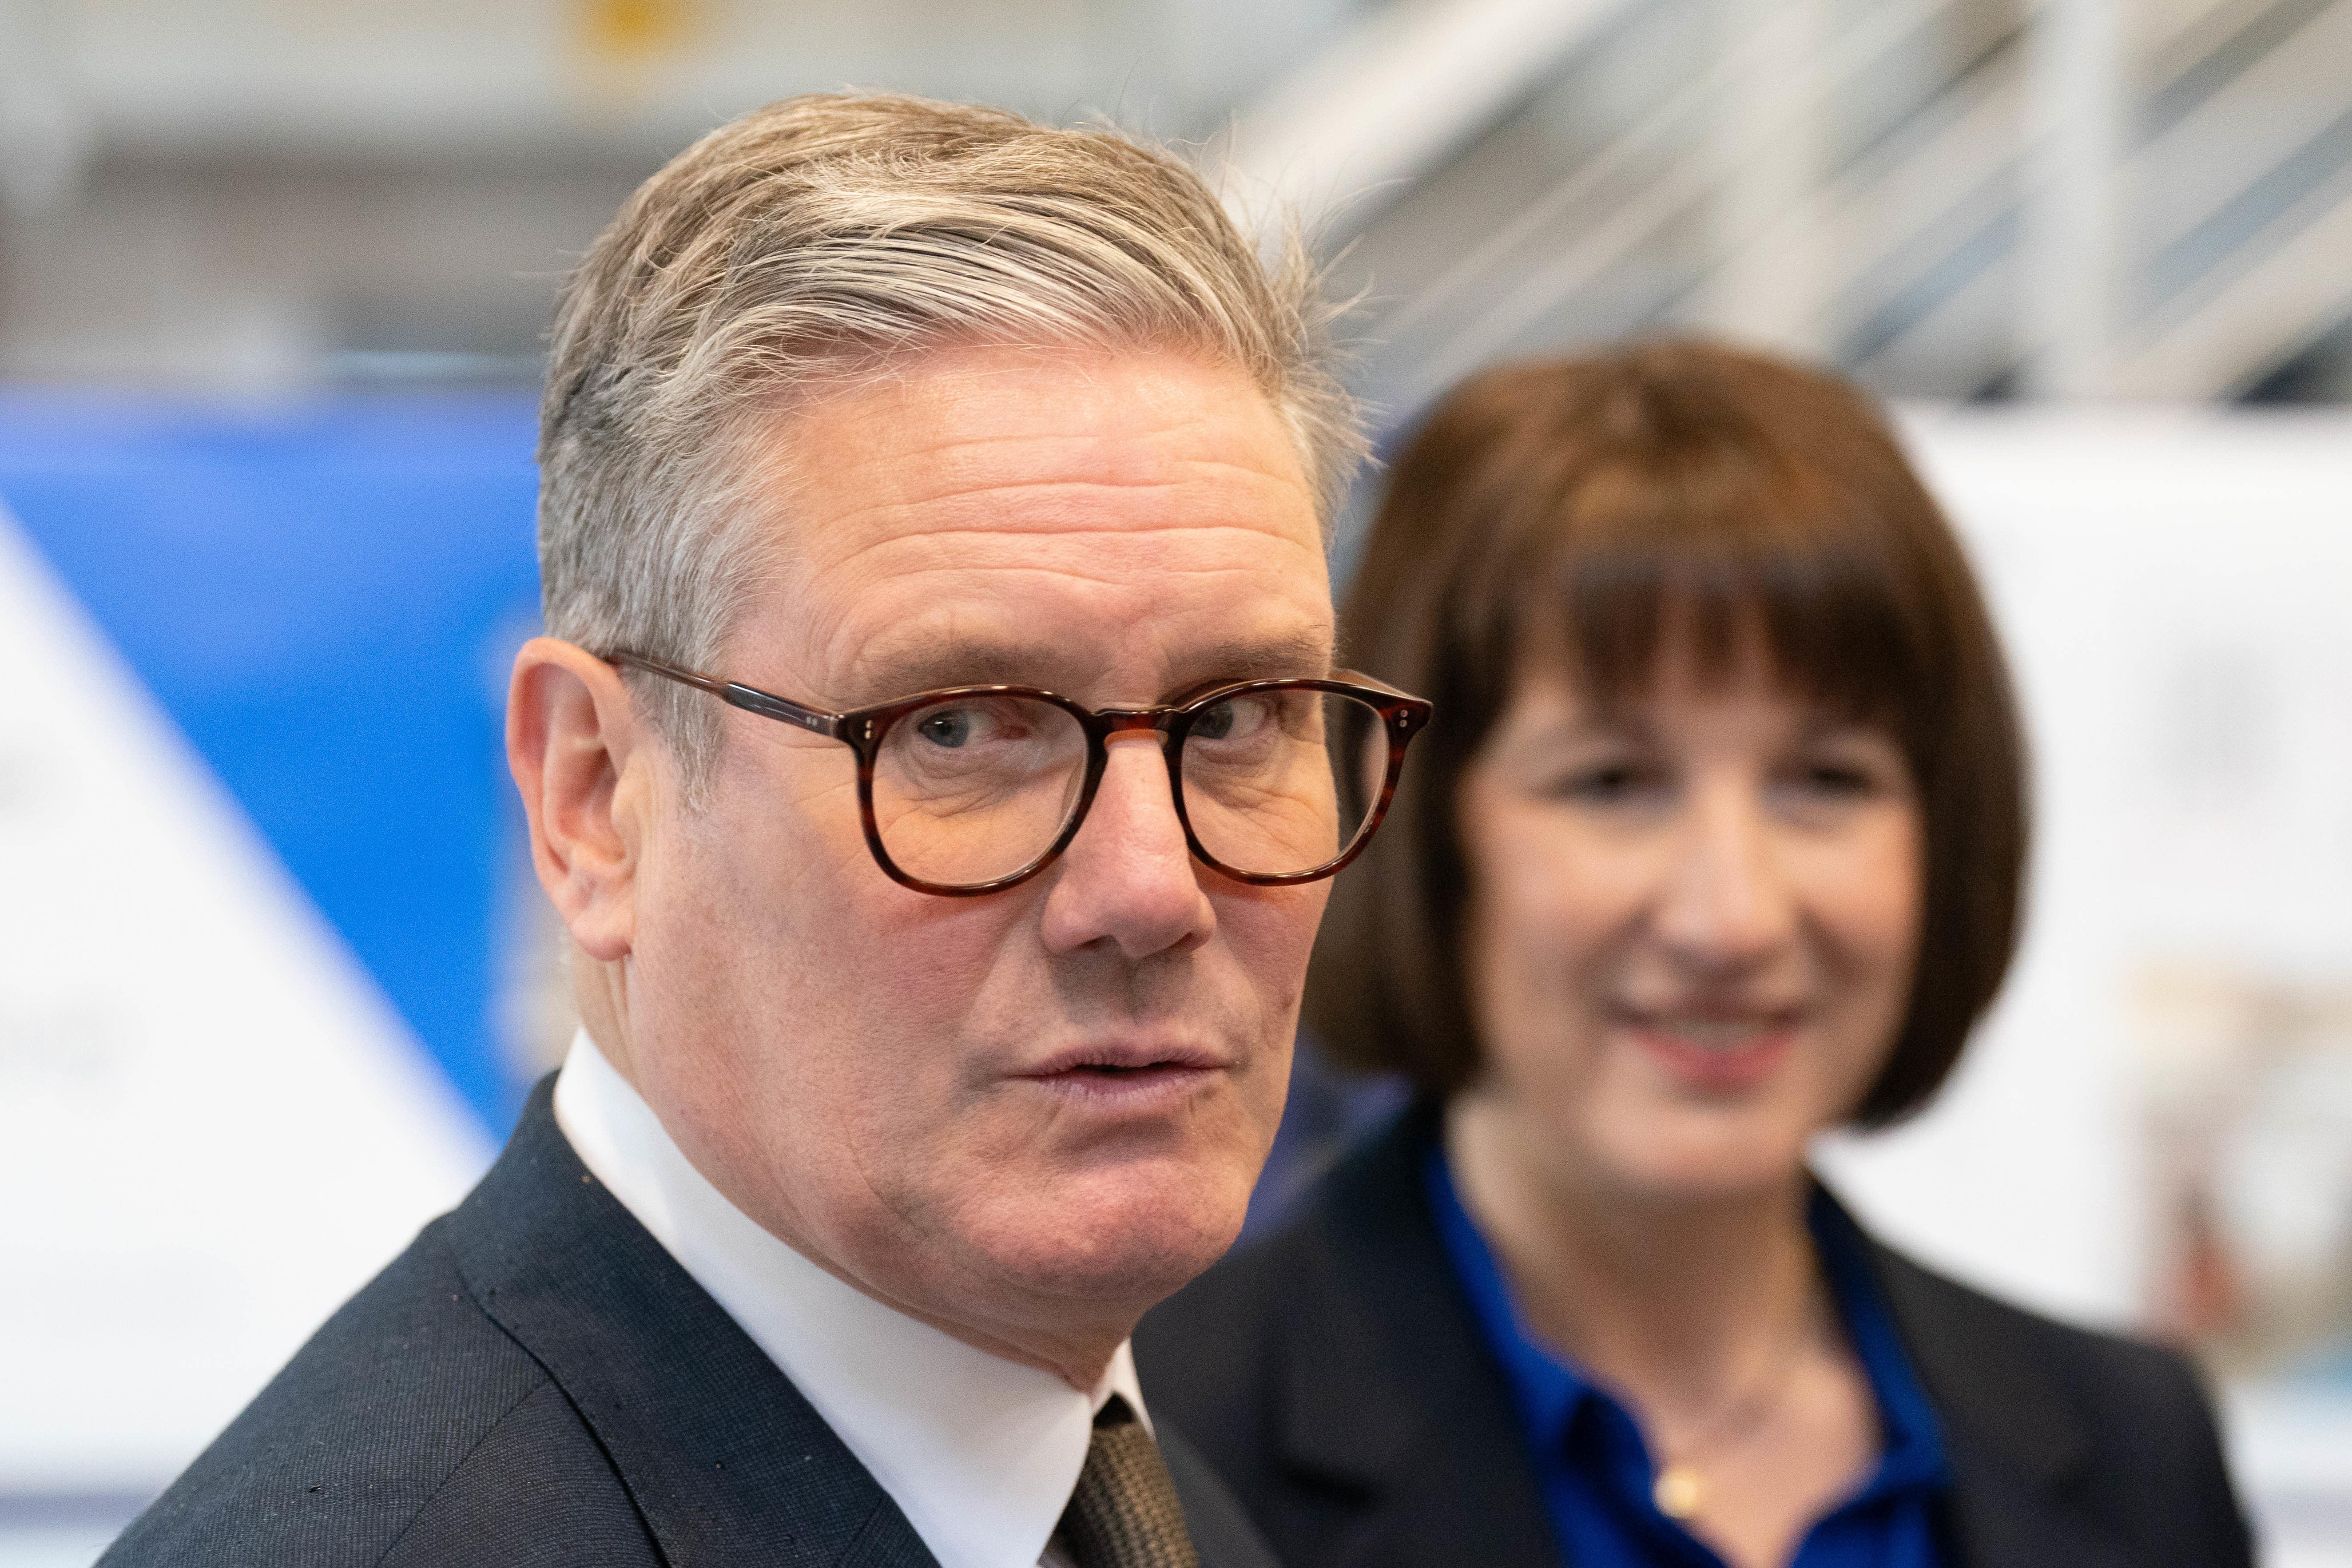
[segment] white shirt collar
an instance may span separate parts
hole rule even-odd
[[[823,1269],[742,1214],[691,1165],[646,1104],[583,1030],[574,1039],[553,1090],[556,1121],[584,1164],[782,1370],[897,1503],[943,1568],[1035,1568],[1072,1492],[1089,1444],[1093,1415],[1116,1392],[1147,1422],[1129,1344],[1122,1343],[1091,1395],[1045,1372],[982,1352],[871,1298]]]

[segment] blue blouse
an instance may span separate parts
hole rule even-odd
[[[1482,1331],[1505,1371],[1532,1454],[1540,1489],[1565,1558],[1577,1568],[1724,1568],[1717,1554],[1653,1502],[1654,1467],[1641,1433],[1622,1405],[1528,1333],[1495,1257],[1462,1207],[1441,1148],[1432,1148],[1423,1170],[1428,1197],[1452,1266],[1470,1298]],[[1908,1362],[1872,1273],[1860,1233],[1824,1194],[1817,1193],[1808,1216],[1834,1302],[1876,1401],[1885,1445],[1877,1468],[1857,1490],[1813,1523],[1796,1552],[1790,1568],[1947,1568],[1937,1517],[1949,1477],[1937,1418]]]

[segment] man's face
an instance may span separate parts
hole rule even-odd
[[[1190,858],[1154,737],[1116,738],[1100,791],[1075,842],[1045,874],[1011,891],[966,899],[923,895],[888,880],[863,843],[850,748],[730,710],[708,800],[689,810],[661,757],[623,778],[645,821],[625,983],[630,1068],[649,1102],[702,1172],[769,1229],[869,1292],[979,1341],[1021,1347],[1035,1322],[1128,1319],[1193,1276],[1230,1245],[1280,1116],[1304,970],[1326,888],[1253,889]],[[825,709],[845,710],[957,683],[1043,686],[1094,707],[1159,704],[1210,679],[1328,672],[1333,622],[1312,494],[1281,422],[1245,375],[1172,355],[971,350],[931,356],[881,384],[822,399],[773,427],[775,572],[734,630],[718,674]]]

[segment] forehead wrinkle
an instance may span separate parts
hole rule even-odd
[[[1205,455],[1162,451],[1201,426],[1197,417],[1139,430],[1131,425],[1094,430],[1067,431],[1041,426],[1033,430],[943,435],[930,441],[896,447],[876,442],[840,442],[856,454],[845,467],[851,469],[892,465],[908,457],[951,459],[965,454],[985,454],[994,448],[1013,446],[1045,448],[1069,447],[1081,451],[1080,461],[1095,461],[1105,456],[1125,456],[1132,467],[1154,461],[1163,466],[1199,464],[1218,467],[1245,467],[1259,472],[1255,464],[1232,464]],[[1287,458],[1287,446],[1268,442],[1268,454]],[[804,447],[814,444],[804,433],[796,444]]]
[[[1132,611],[1110,610],[1109,621],[1135,621],[1154,609],[1162,609],[1162,599],[1171,583],[1199,583],[1223,578],[1257,578],[1257,566],[1155,566],[1147,581],[1139,581],[1135,574],[1103,574],[1070,566],[1041,566],[1037,564],[1003,564],[993,566],[915,566],[891,574],[891,582],[910,585],[940,577],[951,585],[965,585],[975,576],[991,577],[1000,592],[971,595],[971,609],[992,610],[1002,591],[1034,578],[1047,578],[1071,593],[1085,593],[1091,599],[1135,599]],[[842,636],[852,630],[855,606],[842,606],[842,614],[828,616]],[[1285,595],[1265,595],[1268,602],[1297,603]],[[1328,624],[1328,616],[1311,616]]]
[[[862,552],[829,574],[830,618],[888,618],[922,595],[954,595],[985,606],[1023,592],[1040,595],[1035,611],[1102,607],[1105,600],[1124,597],[1127,607],[1109,611],[1124,619],[1202,608],[1179,602],[1202,594],[1202,584],[1232,583],[1231,593],[1267,601],[1313,605],[1319,612],[1328,591],[1319,553],[1291,554],[1265,551],[1157,549],[1139,553],[1055,542],[990,551],[977,560],[973,552],[879,548]]]
[[[1112,437],[1002,437],[933,449],[927,455],[937,456],[968,447],[1000,446],[1016,442],[1026,447],[1062,446],[1082,448],[1067,456],[1065,473],[1049,470],[1040,477],[997,476],[999,465],[974,462],[938,464],[940,485],[919,490],[907,485],[898,460],[907,453],[877,454],[858,467],[891,470],[901,482],[892,487],[902,500],[918,502],[950,496],[963,490],[997,490],[1060,484],[1136,489],[1179,488],[1188,484],[1237,479],[1253,485],[1272,485],[1305,492],[1304,478],[1290,463],[1267,464],[1197,453],[1154,458],[1132,451],[1133,442]]]
[[[994,575],[1045,573],[1113,586],[1136,579],[1136,571],[1114,578],[1087,571],[1083,545],[1096,539],[1134,544],[1146,531],[1164,532],[1167,540],[1150,550],[1146,561],[1128,563],[1154,578],[1265,572],[1269,563],[1232,556],[1194,565],[1165,560],[1184,542],[1221,534],[1239,535],[1233,542],[1255,551],[1272,542],[1305,556],[1320,585],[1323,558],[1319,544],[1242,522],[1220,522],[1167,526],[1157,531],[1083,529],[1050,530],[1043,542],[1030,531],[1006,528],[964,527],[896,533],[865,542],[814,567],[810,576],[856,571],[903,578],[945,574]],[[940,560],[941,542],[954,539],[995,542],[1026,551],[1047,549],[1076,559],[1070,565],[1028,560]],[[872,558],[899,552],[929,553],[933,562],[875,566]]]
[[[807,459],[824,457],[839,474],[881,473],[887,489],[901,486],[910,467],[934,469],[956,488],[975,472],[1042,464],[1110,475],[1118,481],[1158,482],[1166,471],[1188,467],[1233,468],[1306,489],[1308,483],[1287,429],[1264,394],[1244,377],[1238,384],[1255,394],[1260,417],[1240,431],[1194,407],[1155,405],[1153,398],[1122,396],[1129,388],[1104,386],[1090,375],[1072,376],[1051,376],[1027,428],[988,430],[953,390],[961,377],[950,375],[929,384],[948,388],[944,400],[919,395],[929,388],[913,383],[895,386],[888,396],[858,395],[811,405],[782,434],[784,441]],[[1213,454],[1232,451],[1237,435],[1244,445],[1244,461],[1236,463]],[[1093,395],[1075,401],[1065,396],[1075,381]],[[1230,399],[1216,411],[1230,414]]]
[[[1124,538],[1159,531],[1176,539],[1229,531],[1286,542],[1320,558],[1322,539],[1314,513],[1301,494],[1297,518],[1278,502],[1268,508],[1265,489],[1292,489],[1283,482],[1259,478],[1255,490],[1202,479],[1138,486],[1071,479],[942,490],[928,496],[887,498],[803,519],[803,531],[814,539],[829,536],[847,547],[826,557],[825,565],[838,565],[873,549],[906,542],[992,536],[1028,540],[1038,536]],[[1209,499],[1191,503],[1185,492],[1208,487]],[[1234,521],[1234,515],[1255,511],[1264,513],[1257,521]]]
[[[834,521],[845,522],[878,512],[925,510],[958,510],[984,506],[993,510],[1043,508],[1048,517],[1070,504],[1060,499],[1074,492],[1094,505],[1101,496],[1126,499],[1135,510],[1133,527],[1160,526],[1168,510],[1183,505],[1186,493],[1201,490],[1256,505],[1267,504],[1266,491],[1275,492],[1274,511],[1286,511],[1281,498],[1295,494],[1312,517],[1304,490],[1286,478],[1236,464],[1200,465],[1197,472],[1170,479],[1128,479],[1072,476],[1036,478],[974,485],[950,484],[927,493],[902,495],[832,513]]]
[[[1041,434],[914,447],[870,447],[845,461],[836,458],[830,478],[844,489],[879,477],[870,487],[900,500],[919,502],[966,490],[987,490],[1023,485],[1069,482],[1139,489],[1176,486],[1197,479],[1241,475],[1253,482],[1304,487],[1281,466],[1214,458],[1204,455],[1160,455],[1130,438],[1097,435],[1055,436]],[[1023,449],[1010,460],[994,460],[975,455],[1008,446]],[[909,482],[909,471],[927,472],[937,483],[919,486]]]
[[[872,662],[867,650],[916,637],[939,644],[956,641],[960,623],[998,623],[1010,615],[1034,625],[1042,605],[1018,603],[1019,584],[1045,577],[1070,599],[1079,623],[1120,631],[1139,627],[1156,639],[1180,628],[1182,616],[1206,614],[1225,617],[1239,608],[1254,610],[1256,623],[1286,627],[1275,633],[1225,633],[1212,646],[1276,641],[1314,649],[1313,659],[1328,668],[1335,637],[1334,616],[1322,593],[1250,593],[1265,580],[1261,566],[1234,562],[1208,566],[1159,566],[1147,573],[1112,575],[1028,563],[1008,563],[984,567],[949,563],[890,572],[893,602],[927,582],[944,581],[950,588],[906,616],[885,616],[877,633],[860,611],[872,609],[851,595],[839,600],[810,629],[829,669],[856,670]],[[1182,583],[1200,602],[1187,608],[1167,605],[1169,584]],[[1217,579],[1240,579],[1240,591],[1221,599],[1198,585]],[[971,637],[974,643],[1003,642],[1001,636],[982,632]],[[1178,618],[1171,625],[1153,614],[1162,609]]]
[[[873,700],[889,700],[922,690],[972,684],[1024,684],[1070,692],[1100,679],[1106,666],[1064,643],[981,634],[968,637],[927,630],[860,649],[858,679],[874,688]],[[1323,676],[1331,665],[1328,627],[1233,635],[1197,647],[1172,649],[1160,637],[1149,655],[1164,678],[1152,700],[1164,700],[1205,680]]]

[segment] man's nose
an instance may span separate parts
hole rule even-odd
[[[1108,742],[1107,766],[1087,818],[1053,870],[1043,916],[1048,948],[1060,952],[1109,942],[1129,959],[1199,944],[1213,931],[1215,917],[1177,813],[1160,737],[1145,731],[1115,736]]]
[[[1676,835],[1657,922],[1660,934],[1680,959],[1707,969],[1737,969],[1751,965],[1778,951],[1793,935],[1799,914],[1768,816],[1754,789],[1731,786],[1695,791]]]

